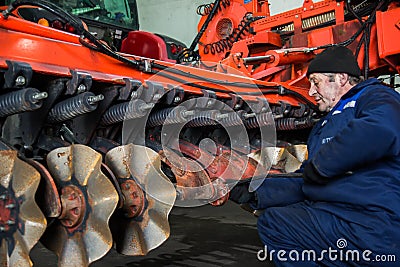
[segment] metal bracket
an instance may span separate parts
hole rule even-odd
[[[294,109],[293,116],[299,118],[300,118],[308,115],[310,110],[310,108],[306,105],[302,103],[299,103],[300,108],[299,108],[295,110]]]
[[[232,94],[228,94],[231,96],[231,99],[227,101],[228,106],[235,110],[241,108],[243,104],[243,100],[241,96],[234,94],[230,93]]]
[[[4,74],[5,81],[4,86],[4,88],[24,88],[28,86],[29,86],[32,76],[33,73],[32,68],[29,64],[22,62],[18,62],[6,60],[6,64],[8,65],[8,69],[7,70]]]
[[[158,83],[147,81],[146,80],[147,88],[148,89],[143,90],[142,94],[141,95],[141,99],[145,101],[147,103],[154,103],[158,102],[165,93],[165,91],[163,85]]]
[[[70,70],[71,76],[72,74],[72,79],[67,82],[67,89],[65,94],[68,95],[72,95],[76,93],[80,93],[89,91],[92,85],[92,77],[90,74],[73,70]]]
[[[286,117],[291,115],[292,107],[293,106],[288,103],[284,101],[279,101],[280,105],[279,109],[278,107],[278,113],[276,114],[280,114]]]
[[[173,87],[172,85],[168,85],[168,91],[166,94],[166,104],[170,105],[174,104],[178,104],[182,102],[184,98],[185,93],[184,89],[178,86],[179,87]]]
[[[130,78],[126,78],[122,79],[125,81],[125,86],[120,89],[118,100],[128,100],[132,95],[132,98],[139,98],[143,90],[142,83],[141,81],[132,79]]]
[[[204,96],[197,99],[196,100],[196,106],[197,108],[208,109],[214,107],[215,104],[217,99],[216,94],[214,91],[206,90],[202,89],[204,90],[201,90]]]
[[[251,107],[251,112],[256,113],[260,113],[264,112],[268,110],[268,102],[265,98],[257,97],[257,101],[255,102],[250,102],[249,105],[250,109]]]

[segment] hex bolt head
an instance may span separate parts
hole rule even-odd
[[[26,78],[23,76],[18,76],[15,81],[16,86],[22,86],[26,84]]]
[[[83,84],[80,84],[77,89],[78,93],[81,93],[86,91],[87,90],[87,86]]]

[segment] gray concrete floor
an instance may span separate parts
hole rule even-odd
[[[260,262],[257,258],[257,252],[264,247],[258,237],[256,226],[256,218],[236,205],[230,201],[221,207],[213,207],[209,205],[195,208],[182,208],[174,207],[170,215],[171,235],[166,242],[145,256],[135,257],[121,255],[112,249],[105,257],[93,263],[90,267],[124,267],[147,266],[155,267],[170,266],[194,266],[209,267],[230,266],[234,267],[245,266],[274,266],[269,262]],[[31,257],[35,267],[57,267],[57,259],[55,255],[39,244],[32,250]]]

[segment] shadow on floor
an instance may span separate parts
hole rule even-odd
[[[174,208],[170,214],[171,235],[169,239],[158,248],[152,251],[146,256],[131,257],[118,254],[115,250],[111,250],[105,257],[91,265],[91,267],[125,267],[148,266],[154,267],[175,266],[194,266],[209,267],[230,266],[234,267],[245,266],[275,266],[269,262],[262,262],[257,259],[257,252],[263,248],[258,236],[256,226],[256,218],[242,209],[230,202],[221,207],[206,206],[195,208]],[[56,256],[38,244],[33,251],[32,256],[34,266],[47,267],[56,267]]]

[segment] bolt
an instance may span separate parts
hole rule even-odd
[[[249,114],[245,114],[244,113],[243,118],[247,119],[253,117],[257,116],[256,115],[255,113],[251,113]]]
[[[73,194],[69,195],[68,199],[71,200],[76,199],[76,194],[75,193],[71,193]]]
[[[5,232],[5,227],[1,226],[0,227],[0,232]]]
[[[16,86],[21,86],[25,85],[26,81],[25,77],[23,76],[18,76],[15,81]]]
[[[33,101],[34,99],[36,103],[37,102],[48,97],[48,93],[46,92],[43,92],[39,93],[35,93],[32,97]]]
[[[5,208],[10,209],[16,208],[14,207],[17,205],[13,204],[9,204],[5,205]]]
[[[131,97],[133,99],[137,98],[138,97],[138,93],[139,92],[136,91],[132,92]]]
[[[85,92],[87,90],[87,86],[83,84],[80,84],[77,89],[77,92],[80,93]]]
[[[9,220],[5,223],[7,223],[7,225],[15,225],[15,221]]]
[[[145,111],[149,110],[153,108],[155,104],[154,103],[151,103],[147,104],[142,104],[139,106],[139,110],[141,111]]]
[[[186,118],[186,117],[195,115],[195,111],[191,110],[193,111],[186,111],[182,112],[182,116]]]
[[[94,104],[103,100],[104,99],[104,95],[100,94],[96,96],[89,96],[88,99],[89,104]]]
[[[177,103],[181,101],[181,97],[177,96],[174,98],[174,102]]]
[[[3,200],[7,199],[7,195],[5,194],[1,195],[0,196],[0,200]]]
[[[226,188],[222,188],[220,191],[222,196],[225,196],[228,192]]]
[[[219,120],[224,119],[229,117],[229,115],[227,114],[220,114],[216,116],[216,119]]]
[[[153,96],[153,100],[158,100],[163,96],[160,94],[156,94]]]
[[[234,109],[237,109],[241,107],[241,105],[240,104],[236,104],[234,107]]]
[[[299,15],[295,15],[295,18],[299,18]]]
[[[74,207],[73,212],[75,215],[79,215],[80,211],[79,208],[75,208]]]

